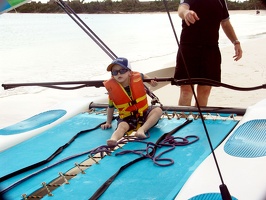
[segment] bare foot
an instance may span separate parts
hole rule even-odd
[[[107,139],[107,145],[110,147],[115,147],[117,145],[117,141],[113,139],[109,139],[108,141]]]
[[[146,138],[146,136],[144,130],[143,131],[142,127],[140,127],[135,134],[136,137],[141,138]]]

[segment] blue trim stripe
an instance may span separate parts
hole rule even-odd
[[[246,122],[238,127],[237,129],[230,138],[229,138],[224,147],[225,152],[228,154],[236,157],[251,158],[266,156],[266,119],[258,119],[254,120],[251,120]]]
[[[0,129],[0,135],[11,135],[18,134],[36,129],[52,123],[54,122],[63,116],[67,113],[65,110],[50,110],[36,115],[32,117],[13,125],[7,127],[2,129]]]
[[[201,194],[193,197],[188,200],[222,200],[222,197],[220,193],[204,193],[206,194]],[[231,196],[232,200],[239,200],[236,198]]]

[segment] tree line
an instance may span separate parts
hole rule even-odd
[[[159,1],[139,2],[138,0],[126,0],[118,1],[106,0],[101,2],[97,1],[93,1],[86,3],[82,1],[65,1],[76,13],[123,13],[144,12],[164,12],[165,8],[164,1],[161,0]],[[21,6],[17,8],[11,12],[26,13],[61,13],[65,12],[53,1],[49,1],[48,3],[34,2],[28,3]],[[231,1],[227,1],[228,9],[231,10],[257,10],[266,9],[265,5],[262,0],[251,0],[242,2],[237,1],[233,2]],[[177,10],[180,0],[168,0],[167,3],[167,7],[170,12]]]

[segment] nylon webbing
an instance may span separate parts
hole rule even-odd
[[[100,127],[104,122],[99,124],[93,128],[85,130],[83,130],[79,132],[74,136],[65,144],[57,149],[53,154],[46,159],[36,163],[20,169],[4,176],[2,177],[0,177],[0,182],[2,182],[8,179],[20,174],[36,168],[45,164],[49,162],[62,152],[63,152],[63,150],[67,148],[78,136],[86,132],[92,131]],[[114,120],[114,117],[113,118]]]
[[[142,160],[146,158],[148,158],[143,156],[138,158],[134,160],[133,160],[126,164],[121,167],[120,168],[117,172],[113,175],[97,190],[89,199],[90,200],[97,200],[108,188],[112,183],[114,180],[123,170],[137,162]],[[167,137],[167,136],[172,135],[182,128],[186,125],[192,122],[193,121],[188,119],[187,121],[186,121],[182,124],[171,131],[164,134],[159,138],[156,142],[155,148],[149,153],[149,156],[153,156],[155,154],[157,147],[157,145]]]

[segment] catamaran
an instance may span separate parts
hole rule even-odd
[[[212,107],[189,107],[165,106],[155,94],[147,89],[147,93],[150,97],[150,106],[160,106],[163,110],[163,114],[157,125],[149,130],[145,139],[136,138],[133,133],[122,138],[114,149],[106,145],[106,141],[115,129],[117,123],[113,120],[113,128],[106,130],[101,130],[100,125],[106,121],[106,109],[107,95],[89,99],[85,98],[64,102],[13,125],[0,129],[0,194],[3,199],[95,199],[154,199],[201,200],[205,199],[214,200],[218,199],[229,200],[266,200],[266,99],[246,109],[238,108]],[[66,82],[32,83],[2,84],[5,89],[34,86],[47,87],[54,89],[78,89],[84,87],[103,87],[103,79],[94,81]],[[112,59],[117,57],[78,16],[64,1],[56,0],[58,4],[102,49]],[[6,12],[29,1],[17,0],[5,0],[0,3],[0,13]],[[225,87],[237,90],[247,90],[264,89],[265,85],[247,88],[241,88],[225,84],[202,79],[198,80],[182,80],[183,81],[195,81]],[[157,81],[175,85],[179,82],[170,77],[160,77],[162,70],[150,72],[157,75]],[[158,89],[164,90],[165,86]],[[145,82],[151,81],[146,78]]]

